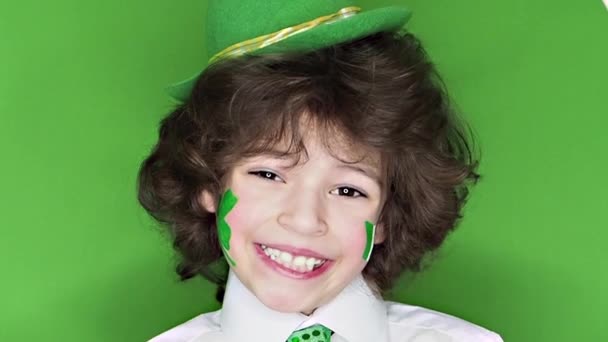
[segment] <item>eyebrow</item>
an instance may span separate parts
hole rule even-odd
[[[377,183],[380,186],[384,185],[379,175],[372,166],[365,162],[347,163],[342,161],[336,160],[338,162],[337,167],[341,169],[346,169],[354,171],[370,178],[377,182]],[[291,153],[287,151],[278,149],[269,149],[259,154],[259,156],[263,156],[277,159],[282,160],[290,160],[294,162],[297,158],[297,153]]]
[[[353,170],[354,171],[362,174],[374,180],[380,185],[382,185],[382,182],[377,172],[371,167],[366,164],[362,164],[356,163],[358,164],[339,163],[338,168],[345,169]]]
[[[294,164],[290,166],[296,166],[296,160],[300,158],[297,153],[293,153],[285,150],[273,149],[268,149],[270,150],[265,150],[255,155],[251,156],[246,159],[253,159],[261,157],[262,158],[269,158],[284,161],[289,161]]]
[[[297,153],[293,153],[286,150],[273,149],[262,152],[260,155],[262,156],[266,156],[278,159],[294,159],[297,157]]]

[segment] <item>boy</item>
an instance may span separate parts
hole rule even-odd
[[[200,274],[225,290],[222,310],[201,315],[152,339],[151,341],[349,341],[502,341],[497,334],[458,318],[419,307],[383,301],[381,296],[402,272],[419,270],[423,255],[438,248],[456,224],[468,193],[467,182],[478,179],[463,131],[451,110],[440,81],[419,42],[413,35],[399,31],[411,14],[405,8],[393,7],[364,11],[348,1],[264,1],[210,0],[207,27],[210,64],[202,73],[169,88],[171,96],[183,102],[162,122],[158,144],[142,165],[139,176],[139,200],[152,216],[166,224],[183,259],[177,271],[184,280]]]

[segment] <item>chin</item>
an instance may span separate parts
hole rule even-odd
[[[302,298],[299,294],[284,290],[274,291],[274,289],[266,289],[261,291],[256,291],[255,295],[264,305],[271,309],[279,312],[288,313],[309,312],[314,310],[317,305],[308,302],[307,298]]]

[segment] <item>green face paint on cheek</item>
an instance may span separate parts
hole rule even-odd
[[[226,221],[226,217],[229,213],[235,206],[238,200],[230,188],[223,195],[220,202],[218,213],[217,224],[219,240],[221,245],[222,250],[226,259],[232,266],[236,266],[236,264],[229,254],[230,248],[231,229]]]
[[[368,262],[371,256],[372,249],[373,249],[375,233],[375,225],[368,221],[365,221],[366,241],[366,245],[365,249],[363,253],[363,261]]]

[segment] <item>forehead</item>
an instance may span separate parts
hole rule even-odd
[[[269,129],[263,137],[256,142],[254,142],[245,154],[249,156],[262,155],[269,155],[277,158],[293,160],[294,164],[304,162],[314,155],[326,153],[341,163],[365,165],[379,173],[381,159],[379,152],[357,140],[356,132],[346,132],[343,128],[336,125],[323,122],[305,112],[298,120],[296,125],[287,126],[277,130]]]

